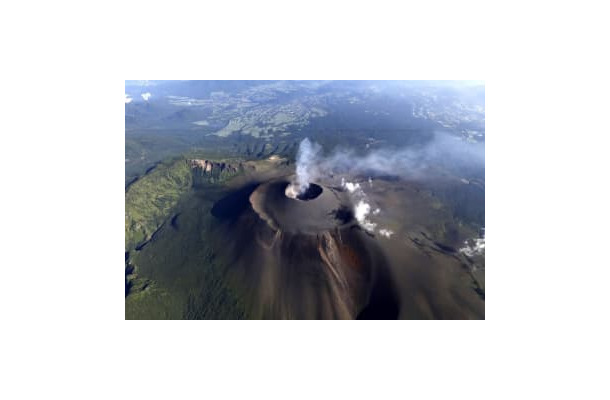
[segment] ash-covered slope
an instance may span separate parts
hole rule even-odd
[[[387,275],[386,261],[376,244],[355,222],[349,213],[350,206],[344,194],[329,187],[317,186],[323,190],[316,196],[306,200],[287,197],[285,192],[290,180],[280,178],[260,185],[248,196],[249,203],[238,216],[229,216],[218,211],[224,207],[223,202],[236,199],[225,199],[217,203],[212,213],[224,222],[219,238],[223,238],[222,255],[229,263],[235,284],[245,290],[249,306],[249,314],[255,318],[295,318],[299,319],[328,318],[397,318],[398,307],[390,280]]]

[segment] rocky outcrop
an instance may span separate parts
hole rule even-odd
[[[210,173],[214,170],[226,171],[233,172],[237,172],[238,169],[233,165],[223,162],[216,162],[208,160],[194,159],[190,159],[192,160],[188,160],[189,164],[192,169],[200,169],[206,173]]]
[[[209,160],[199,159],[188,159],[187,163],[191,169],[193,178],[193,186],[197,187],[207,184],[221,182],[234,176],[243,171],[243,163],[234,163],[218,162]]]

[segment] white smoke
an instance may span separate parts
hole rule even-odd
[[[370,221],[367,218],[371,208],[369,204],[361,199],[355,207],[354,212],[355,217],[359,224],[365,229],[372,232],[376,228],[377,224]]]
[[[320,145],[305,138],[301,143],[297,156],[297,179],[295,183],[300,193],[307,189],[309,182],[320,179],[324,175],[336,174],[369,175],[368,183],[371,188],[374,184],[371,176],[382,175],[388,175],[399,176],[411,179],[424,179],[429,177],[430,168],[445,165],[453,167],[460,167],[484,166],[485,158],[484,143],[469,143],[458,137],[445,133],[435,133],[427,144],[416,145],[400,149],[377,149],[361,154],[349,149],[338,149],[326,156],[322,154]]]
[[[467,143],[459,138],[446,134],[436,134],[427,144],[399,149],[379,149],[360,154],[348,149],[337,150],[326,156],[322,154],[320,145],[306,138],[301,143],[297,154],[296,179],[286,188],[286,196],[295,198],[309,187],[310,182],[330,178],[336,174],[347,175],[368,175],[368,187],[373,188],[373,180],[371,176],[384,175],[400,176],[411,179],[423,179],[429,177],[429,169],[437,166],[448,165],[462,167],[484,167],[484,143]],[[348,182],[342,176],[340,185],[349,192],[354,204],[354,215],[361,227],[370,232],[374,232],[378,224],[370,220],[370,216],[376,216],[382,211],[378,208],[372,208],[369,200],[363,190],[364,183]],[[385,227],[378,231],[380,235],[389,238],[395,233]],[[484,248],[484,243],[476,242],[476,252]],[[470,252],[467,248],[464,253]]]
[[[317,143],[313,143],[306,138],[300,143],[297,155],[296,177],[294,182],[286,188],[286,194],[288,197],[295,198],[298,194],[302,194],[308,189],[310,182],[320,175],[317,164],[320,159],[321,146]]]
[[[364,221],[366,217],[369,213],[370,211],[370,205],[362,200],[356,205],[355,210],[355,218],[359,221]]]
[[[469,257],[480,255],[485,253],[485,234],[481,238],[477,238],[464,241],[464,247],[460,248],[459,251]]]
[[[371,221],[370,216],[375,216],[381,213],[380,207],[373,209],[368,198],[361,185],[357,183],[346,181],[343,176],[341,179],[341,186],[348,190],[353,200],[357,202],[354,208],[354,216],[361,227],[370,232],[374,233],[378,225],[377,223]],[[394,234],[394,231],[386,228],[382,228],[377,231],[382,236],[389,238]]]
[[[357,183],[346,182],[345,185],[344,185],[349,192],[352,193],[357,190],[360,189],[360,185]]]
[[[386,237],[386,238],[390,238],[394,233],[392,230],[386,229],[380,229],[379,232],[379,234]]]
[[[360,226],[370,232],[374,232],[377,225],[376,223],[370,221],[369,216],[371,212],[372,208],[369,201],[360,184],[347,181],[342,177],[341,183],[343,188],[347,189],[353,199],[357,202],[354,208],[354,215]],[[379,213],[381,209],[377,208],[371,213],[375,215]]]
[[[297,198],[297,196],[301,193],[298,191],[298,187],[293,184],[291,184],[286,187],[285,194],[288,197],[293,199]]]
[[[141,93],[141,97],[146,101],[148,101],[152,95],[151,93],[147,92],[142,94]]]

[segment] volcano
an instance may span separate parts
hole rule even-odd
[[[129,257],[127,266],[145,278],[134,290],[149,291],[148,299],[156,302],[147,314],[137,314],[139,318],[255,319],[484,319],[484,288],[471,268],[469,260],[456,249],[465,235],[459,232],[460,226],[452,223],[451,214],[431,203],[429,195],[414,184],[400,181],[378,179],[373,187],[367,187],[366,200],[383,210],[374,221],[382,228],[391,227],[396,233],[391,237],[381,236],[381,230],[366,230],[355,217],[363,195],[354,195],[340,177],[326,180],[316,179],[293,196],[288,190],[296,180],[289,167],[247,173],[232,180],[230,185],[197,184],[182,199],[170,222],[160,227],[149,240]],[[434,231],[438,225],[448,233],[443,236]],[[447,241],[448,235],[455,235],[454,241]]]
[[[250,313],[261,318],[284,319],[312,319],[395,318],[399,315],[393,287],[387,273],[386,261],[375,241],[360,228],[353,216],[353,207],[346,193],[340,189],[312,182],[306,191],[294,197],[286,195],[290,184],[290,176],[265,182],[246,192],[239,194],[240,200],[226,198],[219,201],[211,211],[222,209],[224,202],[245,204],[238,216],[224,219],[222,238],[232,238],[224,242],[224,253],[237,286],[245,289]]]

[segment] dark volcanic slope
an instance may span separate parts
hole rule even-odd
[[[386,262],[374,239],[365,234],[353,220],[346,216],[345,208],[350,207],[343,193],[324,187],[318,196],[306,201],[286,197],[284,191],[289,181],[279,178],[261,185],[249,196],[251,207],[245,210],[237,219],[225,220],[220,237],[225,238],[223,256],[231,266],[231,275],[235,284],[247,293],[250,316],[257,318],[355,318],[359,316],[371,318],[396,318],[399,312],[394,291],[386,272]]]

